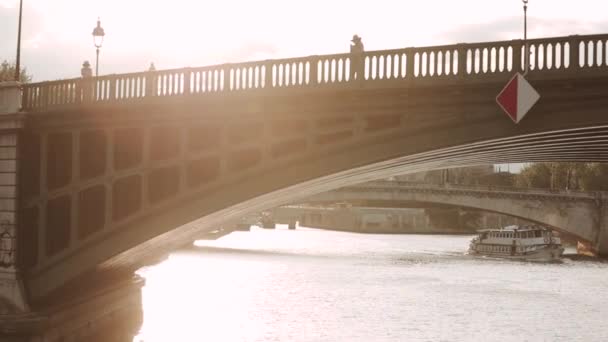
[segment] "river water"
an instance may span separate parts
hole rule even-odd
[[[140,271],[147,281],[144,291],[144,323],[137,341],[489,341],[608,341],[608,263],[567,259],[557,265],[477,258],[465,255],[471,236],[423,235],[368,235],[307,229],[287,230],[254,229],[250,232],[235,232],[216,241],[199,241],[194,249],[177,253],[162,263]]]

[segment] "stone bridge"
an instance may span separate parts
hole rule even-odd
[[[388,181],[377,181],[338,189],[311,196],[300,202],[309,204],[318,203],[330,204],[335,203],[350,203],[357,206],[366,207],[397,208],[439,206],[453,206],[480,210],[507,215],[544,225],[561,232],[570,234],[582,241],[590,243],[597,248],[603,248],[600,238],[608,228],[608,193],[597,192],[555,191],[550,190],[446,185],[435,185]]]
[[[546,161],[605,161],[608,130],[608,78],[607,49],[608,35],[593,35],[530,39],[531,67],[527,78],[541,95],[541,100],[517,126],[496,106],[495,97],[515,72],[522,71],[526,54],[521,40],[411,48],[366,52],[361,56],[340,54],[84,78],[3,87],[0,91],[0,121],[1,237],[6,241],[2,267],[19,276],[25,296],[34,312],[62,304],[78,289],[83,292],[130,276],[136,269],[189,242],[224,221],[343,186],[415,171],[493,163]],[[600,253],[607,253],[608,236],[599,236]]]

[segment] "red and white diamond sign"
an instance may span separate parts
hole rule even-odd
[[[516,73],[499,94],[496,98],[496,101],[509,117],[517,124],[540,98],[539,94],[521,74]]]

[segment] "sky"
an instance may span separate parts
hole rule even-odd
[[[100,74],[144,71],[153,61],[157,69],[192,67],[233,62],[347,52],[353,33],[361,36],[367,50],[387,49],[444,44],[515,39],[523,38],[523,12],[521,0],[373,0],[310,0],[306,1],[278,0],[170,0],[24,0],[22,51],[22,63],[36,81],[79,77],[82,61],[89,60],[94,66],[95,56],[92,34],[98,16],[106,34],[100,57]],[[608,33],[608,2],[597,0],[529,0],[529,38],[577,34]],[[0,60],[14,61],[16,55],[18,0],[0,0]]]

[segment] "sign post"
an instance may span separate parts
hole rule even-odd
[[[527,5],[529,0],[522,0],[523,4],[524,14],[524,71],[523,75],[519,73],[515,74],[497,96],[496,101],[505,113],[512,119],[515,124],[519,123],[535,103],[539,100],[540,96],[525,78],[529,71],[530,63],[530,53],[527,38]],[[513,61],[514,66],[520,61]],[[517,70],[518,68],[513,67]]]

